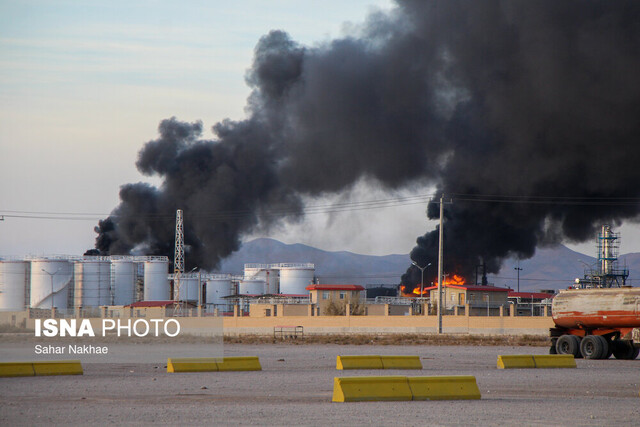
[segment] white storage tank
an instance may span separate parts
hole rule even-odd
[[[199,279],[197,274],[195,275],[191,274],[187,276],[181,276],[180,280],[179,295],[179,300],[182,301],[194,302],[198,302],[199,298]]]
[[[0,311],[21,311],[25,309],[25,304],[27,284],[28,274],[28,262],[24,261],[0,261]]]
[[[223,297],[235,294],[233,289],[232,280],[230,275],[213,275],[206,278],[206,304],[223,305],[228,303]]]
[[[92,307],[111,305],[111,270],[110,261],[102,259],[100,260],[85,259],[74,263],[75,283],[74,300],[75,306]]]
[[[314,264],[282,264],[280,270],[280,294],[286,294],[305,295],[309,293],[305,288],[314,282],[315,268]]]
[[[257,279],[247,279],[240,281],[239,285],[238,294],[243,295],[260,295],[264,294],[265,288],[265,281]]]
[[[144,262],[144,301],[165,301],[170,300],[170,289],[168,275],[168,260],[149,260]]]
[[[67,260],[53,259],[40,259],[31,261],[30,300],[30,306],[33,308],[50,308],[55,307],[59,309],[68,309],[68,303],[70,284],[73,278],[73,264]]]
[[[275,294],[279,293],[278,285],[279,283],[279,270],[276,268],[278,264],[245,264],[244,269],[244,276],[245,280],[260,280],[264,281],[266,286],[264,292],[267,294]]]
[[[137,266],[133,261],[127,260],[120,260],[114,259],[111,263],[111,270],[114,299],[113,304],[119,306],[129,305],[135,302],[135,296],[136,274]]]

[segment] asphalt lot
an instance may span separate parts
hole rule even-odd
[[[536,347],[404,346],[292,345],[284,344],[260,345],[224,344],[226,356],[259,356],[263,370],[255,372],[167,373],[164,364],[84,364],[84,376],[0,378],[0,425],[84,425],[88,424],[143,425],[151,424],[232,425],[497,425],[636,425],[640,422],[640,361],[600,360],[577,360],[578,369],[550,369],[498,370],[496,364],[497,354],[546,354],[546,348]],[[478,401],[387,402],[331,403],[333,378],[337,376],[364,376],[369,375],[433,376],[438,375],[475,375],[483,398]],[[342,354],[420,355],[424,370],[375,370],[339,371],[335,369],[336,356]],[[184,344],[194,347],[190,350],[206,352],[206,345]],[[141,354],[155,349],[140,345]]]

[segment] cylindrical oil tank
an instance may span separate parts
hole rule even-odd
[[[265,294],[279,294],[279,270],[270,268],[264,270],[264,279],[266,287],[265,288]]]
[[[164,260],[149,260],[144,263],[144,301],[165,301],[170,299],[170,289],[168,275],[168,261]]]
[[[574,289],[561,291],[554,298],[552,304],[552,316],[555,323],[558,327],[569,328],[593,329],[600,328],[633,328],[640,327],[640,288],[596,288],[592,289]]]
[[[75,284],[74,299],[75,306],[92,307],[111,305],[111,269],[110,262],[106,260],[97,260],[85,259],[74,263]]]
[[[257,279],[246,279],[241,281],[240,282],[239,287],[238,294],[243,295],[263,295],[265,290],[265,281]]]
[[[111,265],[112,284],[113,288],[114,300],[113,304],[120,306],[132,304],[135,300],[136,269],[136,265],[133,261],[127,260],[112,260]]]
[[[234,294],[231,277],[230,275],[213,275],[215,276],[208,277],[206,281],[206,304],[224,305],[228,302],[222,298]]]
[[[0,311],[21,311],[25,309],[26,290],[28,275],[28,262],[24,261],[0,261]]]
[[[280,268],[280,287],[279,292],[282,294],[288,294],[305,295],[309,293],[305,288],[313,283],[314,273],[315,275],[315,267],[311,264],[298,265],[292,264]]]
[[[33,308],[50,308],[55,307],[59,309],[68,309],[68,303],[70,284],[73,278],[73,264],[67,260],[53,259],[39,259],[31,261],[30,300],[30,306]]]
[[[244,275],[245,280],[261,280],[265,282],[265,287],[264,294],[275,294],[279,293],[278,285],[279,283],[279,270],[270,266],[269,264],[245,264]]]
[[[179,301],[197,302],[199,299],[199,279],[197,275],[191,275],[187,276],[183,276],[180,278],[179,295]]]

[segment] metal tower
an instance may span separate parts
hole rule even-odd
[[[626,285],[626,280],[629,274],[628,268],[618,268],[619,240],[620,236],[619,233],[614,233],[609,225],[603,225],[601,231],[598,236],[598,261],[600,265],[600,286],[605,288],[618,287]]]
[[[576,279],[576,284],[583,288],[606,288],[626,286],[626,280],[629,275],[629,270],[624,266],[620,269],[618,265],[619,242],[620,234],[612,231],[610,225],[603,225],[597,239],[597,268],[590,267],[585,270],[584,279]]]
[[[179,293],[180,291],[180,284],[181,274],[184,273],[184,234],[183,211],[179,208],[176,212],[176,226],[175,241],[174,264],[174,299],[179,305],[180,297]]]

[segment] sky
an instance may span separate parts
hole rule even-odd
[[[93,227],[117,205],[120,185],[140,181],[160,183],[142,175],[135,168],[136,155],[145,142],[156,138],[159,121],[174,116],[185,122],[201,120],[206,130],[204,138],[212,138],[211,126],[224,118],[242,119],[249,90],[244,80],[258,39],[273,29],[282,29],[303,45],[312,46],[349,33],[371,12],[393,8],[391,0],[308,1],[282,0],[258,1],[84,1],[0,0],[0,195],[0,256],[69,254],[78,256],[95,244]],[[379,255],[410,252],[417,238],[436,225],[425,216],[426,202],[370,210],[310,215],[298,224],[284,224],[265,235],[248,235],[243,238],[270,237],[289,243],[305,243],[325,250],[340,250]],[[328,201],[363,200],[430,194],[434,189],[416,186],[391,195],[362,184],[347,194],[341,194]],[[621,253],[640,252],[640,226],[627,224],[617,230],[622,232]],[[595,255],[595,242],[568,246],[591,256]],[[51,217],[55,219],[19,218],[10,215]],[[327,203],[325,199],[309,203]]]

